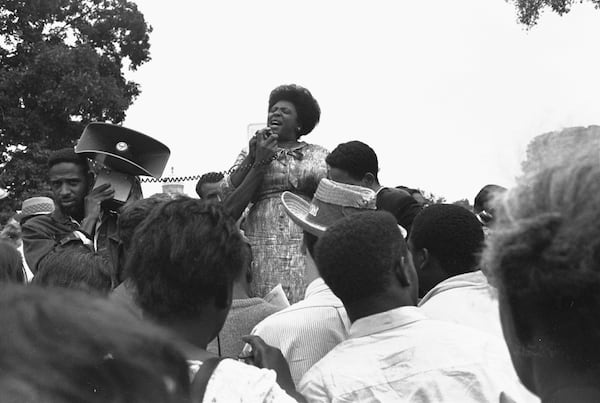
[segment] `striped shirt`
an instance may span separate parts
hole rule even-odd
[[[305,299],[288,307],[266,318],[253,329],[252,333],[261,337],[267,343],[280,349],[288,362],[293,380],[297,384],[304,374],[318,361],[339,343],[348,337],[349,321],[342,303],[333,293],[320,277],[309,284],[305,293]]]

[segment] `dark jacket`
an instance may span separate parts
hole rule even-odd
[[[80,224],[70,217],[65,215],[57,208],[53,213],[45,215],[39,215],[28,219],[22,226],[22,234],[24,253],[27,263],[34,274],[38,271],[39,262],[57,248],[67,248],[71,242],[78,242],[83,243],[75,231],[79,231],[84,236],[86,236],[93,245],[94,237],[90,234],[86,234],[80,230]],[[117,214],[112,212],[104,212],[101,219],[101,223],[98,228],[97,245],[97,252],[111,264],[111,276],[114,288],[119,281],[119,275],[117,271],[117,265],[119,241],[117,229]],[[92,247],[89,252],[94,252]]]

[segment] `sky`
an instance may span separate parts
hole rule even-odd
[[[370,145],[379,156],[379,179],[383,186],[403,185],[422,189],[452,201],[467,198],[471,201],[484,184],[514,185],[528,142],[537,135],[567,127],[600,124],[600,11],[587,4],[575,4],[571,12],[561,17],[549,11],[543,13],[537,25],[528,30],[517,22],[515,6],[502,0],[423,0],[410,2],[394,0],[272,0],[207,1],[173,0],[166,2],[139,0],[135,1],[153,30],[150,36],[152,60],[126,76],[140,84],[142,93],[130,108],[123,125],[142,132],[166,144],[172,152],[164,175],[188,176],[229,169],[242,147],[248,144],[248,124],[265,122],[269,92],[280,84],[296,83],[310,89],[322,108],[320,125],[302,140],[322,145],[330,150],[343,141],[360,140]],[[184,182],[186,194],[194,195],[195,181]],[[146,196],[161,190],[159,185],[145,185]]]

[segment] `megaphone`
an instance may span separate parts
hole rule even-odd
[[[85,128],[75,148],[75,152],[93,160],[98,167],[94,188],[106,183],[110,183],[115,191],[113,207],[118,207],[127,201],[135,183],[135,176],[149,176],[158,178],[162,175],[170,155],[170,150],[166,145],[144,134],[121,126],[105,123],[90,123]]]

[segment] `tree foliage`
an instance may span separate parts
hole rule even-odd
[[[139,85],[125,78],[124,69],[134,70],[149,59],[149,34],[152,30],[133,1],[123,0],[0,0],[0,148],[1,184],[12,193],[10,202],[2,205],[4,211],[14,210],[25,198],[43,191],[45,182],[45,158],[49,150],[73,145],[87,123],[94,121],[122,122],[126,111],[140,92]]]
[[[585,0],[509,0],[514,3],[517,9],[518,18],[519,22],[529,27],[534,26],[537,22],[541,13],[544,9],[548,8],[562,16],[570,11],[573,3],[583,3]],[[586,0],[593,4],[595,8],[600,9],[600,0]]]

